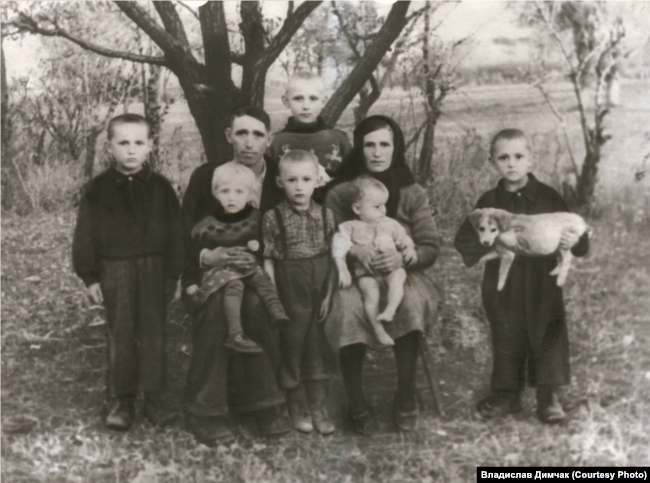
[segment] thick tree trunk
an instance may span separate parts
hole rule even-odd
[[[98,138],[101,131],[93,129],[88,132],[85,140],[86,144],[84,167],[83,173],[85,181],[91,179],[93,175],[96,152],[96,143]]]

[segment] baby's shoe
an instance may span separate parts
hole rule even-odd
[[[159,393],[145,393],[143,407],[143,416],[151,425],[161,427],[170,425],[176,422],[180,416],[180,412],[176,411],[163,401]]]
[[[117,431],[127,431],[131,426],[133,422],[135,411],[135,397],[120,397],[118,398],[111,398],[108,404],[108,413],[105,419],[105,424],[109,429]]]
[[[238,352],[245,353],[262,353],[263,349],[257,344],[253,341],[248,338],[242,333],[238,333],[236,334],[229,334],[224,344],[225,346],[230,348]]]
[[[537,417],[542,422],[548,424],[561,423],[565,418],[565,414],[560,404],[556,388],[553,387],[549,388],[538,388],[536,393],[537,399]]]
[[[521,410],[521,402],[519,393],[495,393],[479,401],[477,407],[477,411],[482,418],[489,419],[500,417],[517,412]]]
[[[302,386],[298,386],[297,388],[287,390],[287,404],[288,410],[294,429],[300,432],[307,433],[311,432],[313,429],[312,419],[306,408],[306,400],[304,391]]]

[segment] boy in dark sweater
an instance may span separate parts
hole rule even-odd
[[[478,402],[477,412],[484,418],[492,418],[521,410],[521,394],[527,382],[537,389],[537,416],[543,423],[556,423],[564,420],[565,415],[558,399],[557,387],[569,383],[569,347],[562,288],[557,286],[556,276],[549,275],[557,263],[557,256],[552,255],[543,257],[516,256],[502,292],[497,290],[499,259],[486,262],[482,290],[482,299],[492,333],[493,365],[491,385],[492,394]],[[529,171],[533,164],[528,140],[522,131],[514,129],[500,131],[493,139],[490,148],[491,163],[502,176],[497,187],[482,195],[475,208],[498,208],[517,214],[531,215],[570,211],[557,191],[538,181]],[[492,247],[484,247],[479,241],[479,236],[467,218],[455,237],[455,247],[461,253],[465,266],[474,266]],[[574,256],[584,256],[589,248],[588,236],[579,237],[571,232],[563,232],[559,248],[571,250]]]
[[[154,425],[165,425],[174,421],[177,415],[164,406],[161,399],[166,383],[165,333],[166,305],[173,296],[183,263],[182,228],[180,205],[175,192],[168,180],[150,169],[145,163],[151,148],[151,129],[147,120],[136,114],[123,114],[112,119],[108,126],[106,149],[115,164],[89,182],[82,197],[73,242],[73,268],[86,285],[92,302],[105,306],[108,332],[108,374],[107,378],[108,408],[105,424],[110,429],[127,431],[133,422],[135,399],[139,390],[144,393],[143,416]]]
[[[300,149],[314,152],[321,166],[320,170],[321,182],[328,181],[324,174],[332,176],[339,166],[344,156],[352,149],[346,134],[341,130],[328,128],[320,114],[327,99],[324,92],[324,86],[321,78],[310,72],[300,71],[293,74],[288,81],[285,93],[282,98],[284,106],[290,109],[291,114],[284,129],[276,134],[268,152],[271,158],[277,165],[282,155],[291,150]],[[320,202],[325,192],[321,189],[317,189],[314,195],[316,201]]]

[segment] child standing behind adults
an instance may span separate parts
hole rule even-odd
[[[331,211],[312,200],[313,192],[319,184],[318,160],[314,154],[303,150],[293,150],[282,156],[279,165],[278,185],[285,190],[286,199],[265,214],[263,219],[264,261],[265,269],[278,288],[278,295],[292,324],[280,329],[280,348],[282,356],[279,384],[286,392],[288,409],[295,429],[302,432],[310,432],[315,428],[320,434],[328,434],[335,431],[326,407],[328,383],[334,371],[335,362],[327,341],[323,325],[332,294],[330,244],[335,228],[334,219]],[[305,396],[305,388],[309,404],[308,411]]]
[[[339,167],[344,156],[352,149],[346,134],[338,129],[330,129],[320,115],[327,99],[325,94],[323,81],[318,75],[305,71],[300,71],[293,74],[287,82],[285,93],[282,97],[283,104],[290,110],[291,114],[283,130],[275,134],[274,139],[269,149],[269,155],[274,162],[278,163],[282,155],[290,150],[301,149],[314,152],[318,159],[319,164],[328,176],[332,176]],[[316,190],[315,199],[321,201],[322,190]]]
[[[494,418],[521,410],[521,397],[526,381],[537,389],[537,416],[544,424],[564,421],[565,415],[558,397],[558,387],[569,383],[569,351],[565,309],[562,288],[557,286],[556,277],[549,275],[557,263],[557,256],[551,255],[544,257],[516,257],[509,272],[508,278],[502,291],[497,291],[499,260],[493,260],[486,263],[482,288],[482,298],[492,334],[493,366],[491,385],[492,394],[478,402],[477,411],[484,418]],[[530,215],[569,211],[567,205],[557,192],[541,182],[530,172],[533,162],[529,141],[523,132],[517,129],[506,129],[496,134],[490,145],[490,161],[502,177],[495,189],[486,192],[478,201],[476,208],[498,208],[512,213]],[[492,248],[481,245],[477,234],[467,218],[455,237],[455,247],[461,253],[465,266],[473,266]],[[590,247],[587,235],[580,238],[572,232],[564,232],[560,242],[560,249],[571,249],[574,256],[584,256]]]
[[[123,114],[112,119],[108,124],[106,148],[115,164],[89,182],[82,197],[73,242],[73,268],[88,288],[89,296],[95,304],[103,303],[106,310],[108,341],[108,413],[105,419],[106,427],[115,430],[127,430],[133,422],[136,396],[140,390],[144,393],[143,417],[156,426],[172,423],[178,415],[166,408],[161,399],[166,384],[165,329],[167,304],[173,296],[183,263],[182,228],[180,205],[175,192],[167,179],[151,170],[145,162],[151,149],[151,127],[147,120],[137,114]]]

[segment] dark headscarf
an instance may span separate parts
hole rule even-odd
[[[400,188],[414,184],[415,180],[406,162],[404,137],[401,129],[397,123],[389,117],[378,115],[374,115],[365,119],[355,128],[353,136],[353,148],[344,158],[339,168],[334,175],[334,180],[331,186],[352,180],[363,174],[368,174],[383,183],[389,191],[389,197],[386,207],[388,216],[394,218],[397,212],[400,195]],[[380,129],[384,129],[389,126],[393,134],[393,144],[394,148],[391,165],[388,169],[380,173],[370,173],[366,167],[364,153],[364,136]]]

